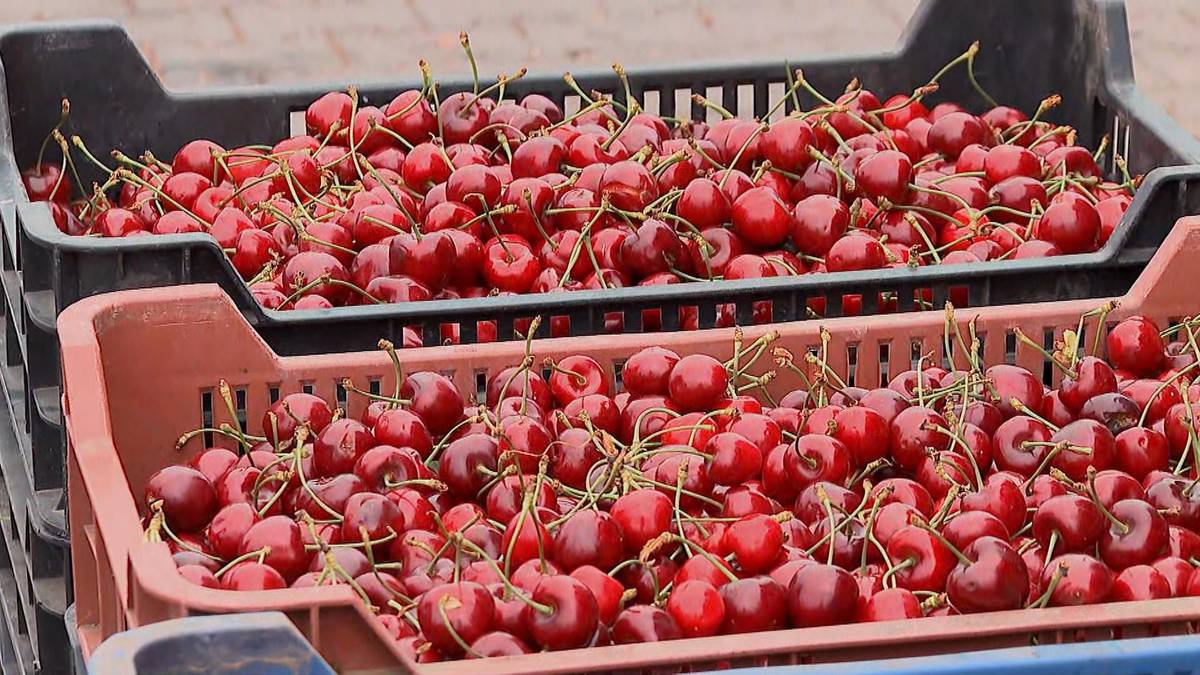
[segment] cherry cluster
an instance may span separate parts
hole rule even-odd
[[[228,149],[205,138],[186,143],[167,164],[147,152],[135,158],[114,149],[110,167],[56,126],[50,137],[64,153],[61,165],[40,158],[22,176],[30,199],[49,201],[57,226],[70,235],[119,237],[198,232],[212,234],[263,307],[297,309],[752,278],[1050,256],[1097,250],[1118,225],[1140,179],[1129,177],[1119,156],[1120,181],[1105,180],[1097,162],[1108,143],[1092,151],[1076,144],[1075,130],[1042,119],[1061,99],[1051,95],[1031,116],[979,94],[992,106],[977,116],[953,101],[925,107],[948,71],[963,64],[972,83],[976,44],[914,91],[881,99],[856,81],[833,100],[816,90],[799,71],[787,73],[789,86],[763,120],[740,119],[698,94],[694,100],[724,118],[711,124],[644,112],[621,66],[613,66],[625,92],[623,99],[585,91],[567,74],[582,106],[570,114],[542,94],[507,100],[504,91],[525,72],[500,77],[493,85],[442,97],[424,65],[424,87],[402,92],[383,106],[367,105],[355,90],[325,93],[305,110],[306,135]],[[84,190],[72,152],[97,167],[107,179]],[[800,109],[800,92],[815,98],[815,108]],[[790,100],[795,111],[776,116]]]
[[[368,397],[356,419],[307,392],[289,394],[269,406],[257,436],[236,423],[186,433],[181,448],[207,433],[221,442],[151,476],[144,495],[146,536],[169,545],[181,576],[198,585],[235,591],[345,584],[354,590],[405,652],[422,662],[781,629],[1200,594],[1200,441],[1197,322],[1183,322],[1164,331],[1143,316],[1123,319],[1104,337],[1106,360],[1080,341],[1086,319],[1103,326],[1112,304],[1086,314],[1045,357],[1062,374],[1055,389],[1021,366],[981,363],[973,323],[961,328],[948,308],[944,342],[966,365],[948,370],[921,358],[915,367],[874,390],[848,385],[829,365],[829,335],[802,360],[774,343],[774,332],[749,341],[737,330],[729,360],[648,346],[623,363],[619,394],[609,368],[583,353],[539,362],[528,342],[523,360],[489,376],[482,402],[470,402],[447,377],[433,372],[402,373],[392,345],[383,343],[396,365],[396,387],[387,395],[343,383],[350,395]],[[803,385],[775,400],[783,376],[796,376]],[[777,368],[756,376],[765,355]],[[229,387],[219,390],[236,421]],[[1018,331],[1017,338],[1036,350],[1040,345]]]

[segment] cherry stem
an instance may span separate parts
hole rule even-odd
[[[1095,485],[1096,471],[1093,466],[1089,466],[1087,474],[1088,479],[1087,490],[1089,496],[1099,509],[1110,522],[1121,530],[1121,533],[1127,535],[1131,529],[1129,525],[1118,518],[1103,504],[1098,495]]]
[[[271,546],[263,546],[262,548],[254,551],[247,552],[231,560],[214,573],[214,577],[218,579],[239,563],[256,558],[260,564],[266,556],[270,554],[271,550]]]
[[[1034,601],[1027,606],[1028,609],[1039,609],[1045,607],[1049,602],[1065,574],[1069,570],[1069,565],[1063,560],[1055,570],[1045,592]]]
[[[925,523],[915,522],[914,525],[926,531],[944,546],[958,559],[959,563],[965,566],[970,566],[974,562],[969,558],[960,550],[956,547],[940,532],[929,524]]]
[[[910,557],[888,568],[885,572],[881,580],[881,584],[886,588],[894,588],[895,584],[892,578],[898,573],[906,569],[915,565],[918,560],[914,557]]]
[[[673,535],[673,538],[686,549],[690,550],[704,558],[727,578],[728,581],[733,582],[738,581],[738,577],[729,568],[727,563],[699,545],[680,535]]]

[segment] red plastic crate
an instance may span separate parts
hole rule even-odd
[[[375,378],[388,390],[395,375],[383,352],[283,358],[272,353],[217,286],[191,286],[121,292],[80,301],[60,316],[67,424],[71,538],[79,629],[85,655],[114,632],[190,614],[282,610],[338,671],[402,668],[427,673],[479,673],[700,670],[721,667],[850,660],[950,652],[1006,646],[1191,633],[1200,621],[1200,601],[1190,598],[863,624],[602,648],[416,667],[392,648],[348,586],[260,592],[231,592],[194,586],[177,574],[165,543],[144,543],[137,505],[146,480],[157,468],[189,458],[174,449],[179,432],[227,419],[213,392],[221,377],[245,393],[247,419],[259,419],[272,397],[307,388],[332,401],[338,397],[338,384],[347,376],[364,389]],[[944,312],[829,320],[831,366],[860,385],[871,386],[911,367],[912,349],[942,358]],[[1197,314],[1200,304],[1193,294],[1200,254],[1200,217],[1182,218],[1109,321],[1140,313],[1161,321]],[[1041,355],[1012,339],[1014,328],[1037,337],[1075,327],[1080,314],[1101,304],[1099,299],[960,311],[960,324],[976,318],[986,363],[1015,362],[1035,372],[1057,377]],[[683,352],[727,353],[733,336],[730,329],[687,333],[571,338],[535,342],[533,349],[538,358],[585,352],[612,368],[642,346],[661,345]],[[475,392],[486,373],[521,361],[524,345],[517,343],[402,350],[404,371],[429,369],[448,373],[465,393]],[[798,354],[820,344],[819,325],[811,322],[747,329],[748,339],[772,329],[781,334],[777,344]],[[799,385],[797,379],[782,375],[771,384],[779,394]],[[343,404],[353,416],[365,402],[358,397]]]

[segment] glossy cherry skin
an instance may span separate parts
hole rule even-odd
[[[231,560],[239,555],[241,542],[247,530],[261,519],[253,506],[245,502],[239,502],[226,505],[214,515],[208,528],[207,537],[214,553],[222,559]]]
[[[1031,476],[1041,463],[1047,451],[1046,446],[1042,445],[1029,446],[1025,443],[1047,443],[1053,435],[1045,424],[1033,418],[1024,416],[1015,416],[1002,423],[993,436],[994,461],[1000,470],[1012,471],[1025,476]]]
[[[200,529],[211,519],[218,507],[217,495],[208,478],[197,469],[186,466],[173,465],[159,470],[148,480],[145,491],[146,504],[161,502],[162,511],[170,527],[179,532],[188,532]]]
[[[1111,601],[1151,600],[1173,597],[1173,590],[1168,578],[1154,567],[1147,565],[1136,565],[1122,570],[1114,580],[1110,596]]]
[[[1147,319],[1140,317],[1132,317],[1117,324],[1108,334],[1106,338],[1107,353],[1110,361],[1117,369],[1131,372],[1139,376],[1153,376],[1163,361],[1165,354],[1165,347],[1157,326]]]
[[[609,570],[623,560],[624,539],[621,527],[617,519],[609,513],[590,510],[582,510],[565,521],[555,533],[554,546],[554,559],[569,572],[584,565],[589,565]]]
[[[1081,419],[1069,424],[1053,434],[1050,442],[1065,443],[1071,446],[1059,452],[1051,461],[1052,465],[1061,470],[1074,480],[1085,480],[1089,466],[1099,470],[1110,468],[1115,463],[1116,449],[1115,440],[1111,432],[1101,423],[1091,419]],[[1087,451],[1078,451],[1071,448],[1083,448]]]
[[[887,621],[919,618],[924,616],[919,599],[909,590],[897,587],[880,590],[872,595],[865,603],[858,616],[859,621],[868,622]]]
[[[417,616],[423,633],[441,652],[452,655],[461,654],[463,650],[454,638],[455,634],[465,643],[470,644],[491,630],[495,614],[495,604],[493,596],[480,584],[467,581],[454,582],[433,587],[422,595],[417,607]]]
[[[953,547],[961,551],[965,549],[972,543],[981,537],[990,536],[1006,541],[1010,538],[1008,529],[998,517],[986,511],[962,511],[957,515],[947,520],[942,528],[942,534]]]
[[[1147,565],[1158,559],[1168,548],[1168,527],[1165,519],[1153,506],[1139,499],[1127,499],[1116,502],[1110,509],[1113,517],[1121,522],[1111,522],[1100,538],[1099,548],[1101,559],[1114,570],[1120,570],[1137,565]]]
[[[928,450],[941,451],[948,447],[949,437],[931,427],[948,428],[945,418],[937,412],[923,407],[915,406],[901,411],[892,421],[890,426],[891,456],[898,466],[914,471]]]
[[[873,409],[862,406],[853,406],[838,412],[834,417],[835,427],[832,435],[847,448],[854,466],[864,466],[885,456],[890,442],[890,431],[888,421]]]
[[[620,526],[628,553],[637,554],[652,539],[660,535],[670,528],[674,506],[670,498],[657,490],[649,489],[641,489],[629,493],[617,499],[610,512]]]
[[[849,476],[851,469],[849,452],[843,444],[835,438],[816,434],[805,434],[800,436],[790,445],[784,460],[788,476],[796,487],[800,489],[821,481],[826,481],[838,484],[843,483]]]
[[[1074,553],[1057,557],[1049,562],[1042,573],[1041,582],[1042,588],[1049,588],[1057,571],[1062,578],[1050,596],[1050,604],[1057,606],[1090,605],[1106,601],[1110,595],[1114,578],[1113,572],[1101,562],[1090,555]]]
[[[969,560],[969,564],[961,562],[948,576],[946,588],[949,600],[959,612],[970,613],[1016,609],[1024,606],[1029,586],[1029,573],[1026,564],[1006,540],[994,537],[986,536],[978,539],[963,550],[963,555]]]
[[[242,562],[227,571],[220,578],[221,586],[227,590],[244,591],[270,590],[287,588],[287,582],[276,569],[268,565],[255,562]]]
[[[719,592],[724,602],[725,618],[720,630],[722,634],[746,633],[777,629],[786,625],[788,613],[787,593],[784,587],[769,576],[753,576],[748,578],[732,581],[722,586]]]
[[[677,584],[668,598],[666,608],[679,626],[685,637],[704,637],[716,634],[725,619],[725,606],[723,598],[716,588],[703,580],[691,579]]]
[[[679,639],[683,634],[675,619],[665,610],[649,605],[635,605],[621,611],[613,625],[612,636],[614,644],[635,644]]]
[[[1039,506],[1033,517],[1033,536],[1046,549],[1053,535],[1056,541],[1056,550],[1073,552],[1087,550],[1098,541],[1103,531],[1106,521],[1097,506],[1087,498],[1074,494],[1065,494],[1049,498]]]
[[[855,184],[862,193],[876,202],[886,200],[894,204],[904,203],[912,177],[913,169],[911,159],[903,153],[896,150],[883,150],[868,157],[858,164],[854,171]]]
[[[668,391],[668,380],[673,369],[680,359],[679,355],[668,349],[657,347],[647,347],[633,354],[626,362],[622,370],[622,380],[626,390],[636,397],[652,395],[666,395]]]
[[[531,635],[538,644],[549,650],[569,649],[584,646],[594,633],[598,622],[598,606],[595,598],[586,585],[574,578],[564,575],[545,576],[531,592],[531,599],[550,608],[552,612],[546,613],[527,606],[525,615]]]
[[[277,515],[267,517],[249,527],[243,537],[239,549],[239,554],[243,554],[266,550],[262,562],[278,571],[286,579],[293,579],[303,573],[308,567],[311,556],[305,549],[299,525],[288,516]]]
[[[954,568],[956,560],[953,554],[940,539],[928,531],[916,526],[907,526],[895,533],[886,545],[889,558],[895,566],[907,563],[907,567],[896,572],[894,577],[898,586],[912,590],[937,591],[944,588],[948,575]]]
[[[1000,519],[1009,533],[1020,531],[1026,521],[1026,509],[1024,496],[1018,486],[1008,481],[993,481],[986,484],[976,492],[969,492],[961,497],[960,508],[965,512],[976,510],[988,512]]]
[[[854,579],[848,572],[838,567],[817,562],[803,567],[794,574],[788,589],[789,610],[793,627],[810,627],[843,624],[854,622],[857,612],[858,589]]]
[[[685,412],[696,410],[704,411],[713,409],[715,404],[725,392],[728,381],[728,375],[723,364],[711,356],[700,354],[692,354],[683,358],[672,367],[668,380],[668,390],[671,400]]]

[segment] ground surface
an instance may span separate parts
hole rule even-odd
[[[0,2],[0,23],[106,17],[123,21],[165,82],[179,88],[218,84],[372,81],[415,77],[415,60],[425,57],[439,74],[460,74],[467,70],[456,38],[460,29],[469,30],[486,73],[492,74],[525,65],[540,71],[604,67],[618,59],[628,66],[696,60],[740,59],[824,52],[858,53],[891,45],[918,0],[743,0],[717,3],[694,0],[507,0],[503,2],[390,0],[8,0]],[[1200,29],[1200,0],[1127,0],[1138,85],[1193,133],[1200,134],[1200,69],[1193,64],[1200,51],[1194,37]]]

